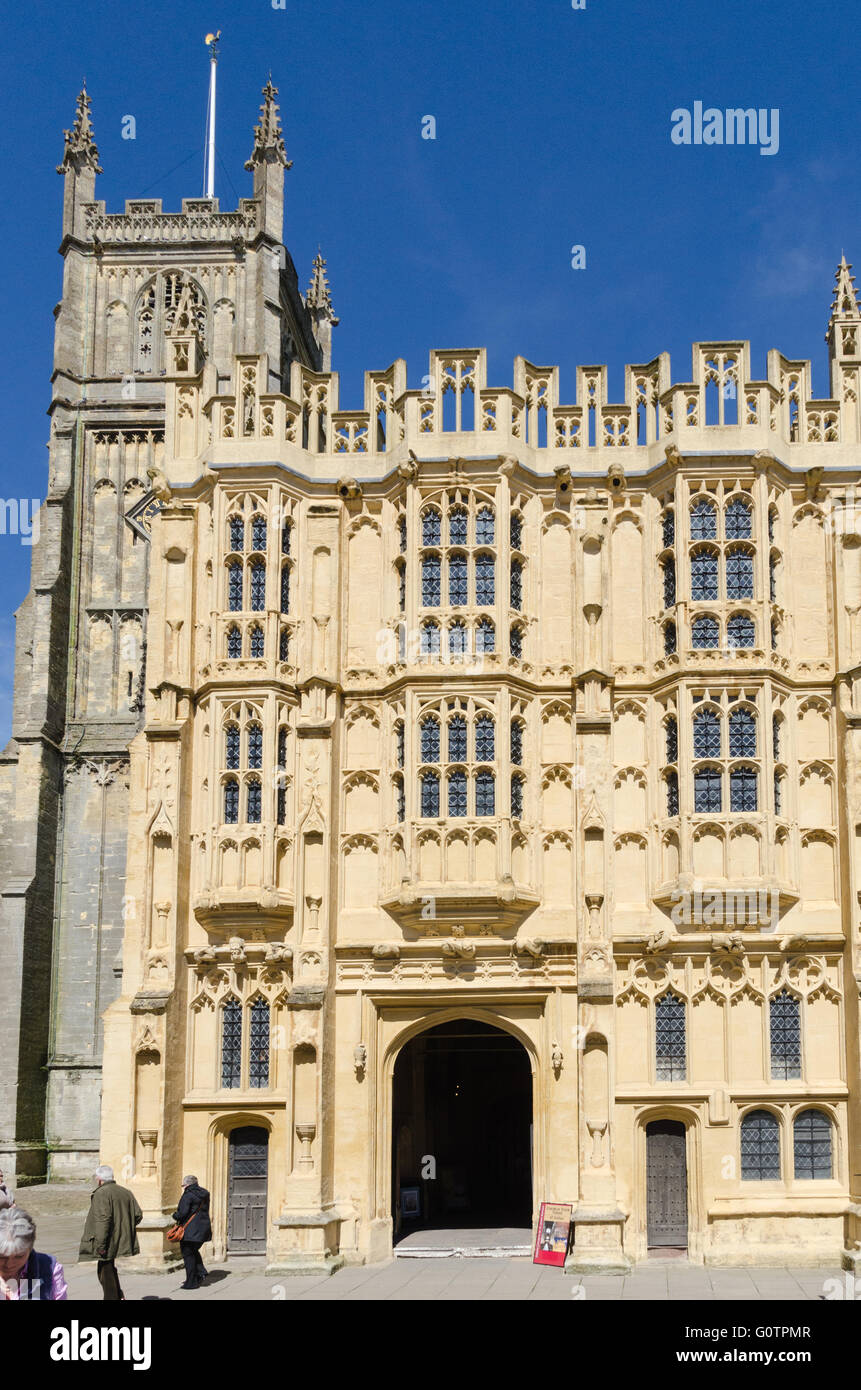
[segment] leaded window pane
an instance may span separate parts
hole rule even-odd
[[[242,652],[242,641],[240,629],[233,625],[228,631],[227,638],[227,655],[229,659],[237,659],[241,658]]]
[[[449,630],[449,651],[450,655],[464,655],[467,651],[467,629],[465,623],[459,622],[453,624]]]
[[[758,807],[757,784],[757,771],[753,768],[732,769],[730,776],[730,811],[756,811]]]
[[[513,626],[510,630],[510,654],[517,659],[522,659],[522,634],[521,629]]]
[[[407,549],[407,521],[405,516],[401,516],[399,520],[399,544],[401,553],[405,553]]]
[[[267,1088],[269,1083],[270,1034],[269,1023],[269,1005],[265,1000],[256,999],[251,1008],[249,1043],[249,1083],[251,1088]]]
[[[522,547],[522,518],[516,514],[510,515],[510,545],[513,550],[520,550]]]
[[[475,757],[477,762],[492,762],[495,758],[495,727],[493,719],[488,715],[480,715],[476,721],[475,726]]]
[[[247,732],[247,765],[249,769],[256,770],[262,768],[262,758],[263,738],[262,727],[258,724],[251,724]]]
[[[726,578],[727,598],[731,601],[744,598],[749,598],[753,596],[753,556],[743,551],[732,551],[727,553],[726,560]]]
[[[483,619],[479,621],[476,630],[476,651],[479,653],[491,653],[495,652],[495,631],[494,624],[488,619]]]
[[[711,649],[716,648],[720,645],[719,624],[717,620],[711,617],[697,617],[692,624],[692,645],[694,649]]]
[[[425,774],[421,779],[421,817],[428,817],[437,818],[439,814],[439,778],[437,774]]]
[[[794,1175],[796,1179],[824,1180],[832,1178],[832,1127],[829,1117],[822,1111],[811,1109],[804,1111],[796,1117],[793,1128],[794,1150]]]
[[[664,608],[668,608],[674,606],[676,601],[676,582],[675,565],[674,560],[668,559],[663,562],[662,568],[663,574]]]
[[[520,562],[515,560],[511,562],[510,575],[510,607],[519,612],[522,608],[522,566]]]
[[[421,629],[421,655],[440,655],[440,631],[439,626],[435,623],[425,623]]]
[[[675,1081],[686,1080],[685,1003],[679,998],[669,993],[658,1000],[655,1007],[656,1033],[656,1068],[658,1080]]]
[[[399,780],[395,784],[396,814],[397,820],[401,824],[405,819],[405,790],[403,782]]]
[[[699,499],[691,509],[691,540],[707,540],[716,539],[717,533],[717,516],[714,504],[705,499]]]
[[[426,607],[434,607],[439,606],[441,599],[441,563],[439,557],[426,557],[422,562],[422,605]]]
[[[256,778],[248,782],[247,793],[247,814],[246,819],[248,823],[257,823],[261,822],[262,806],[262,791],[261,784]]]
[[[222,1008],[221,1083],[221,1087],[227,1089],[239,1088],[241,1084],[242,1018],[242,1008],[237,1000],[228,1000]]]
[[[232,516],[229,521],[229,547],[232,552],[242,552],[244,549],[244,519],[240,516]]]
[[[493,557],[488,555],[481,555],[476,558],[476,604],[480,606],[492,606],[495,602],[495,566]]]
[[[289,644],[290,636],[288,628],[282,628],[279,635],[279,660],[284,661],[289,661]]]
[[[462,817],[467,815],[467,783],[466,774],[460,770],[451,774],[448,779],[448,816],[453,817]]]
[[[669,772],[666,777],[667,815],[672,817],[679,814],[679,797],[678,778],[676,772]]]
[[[741,1180],[765,1180],[780,1179],[780,1146],[778,1121],[770,1112],[759,1110],[748,1113],[743,1119],[741,1126]]]
[[[398,570],[399,609],[404,612],[406,604],[406,571],[405,566],[401,565]]]
[[[677,633],[675,623],[670,622],[665,625],[663,630],[664,644],[664,651],[667,655],[676,653],[677,647]]]
[[[771,556],[769,563],[769,581],[770,601],[777,602],[777,578],[775,557]]]
[[[523,761],[523,725],[518,722],[512,722],[510,730],[510,760],[513,765],[517,766],[521,766]]]
[[[773,756],[775,761],[781,761],[780,745],[781,737],[781,720],[775,715],[772,719],[772,732]]]
[[[285,521],[282,527],[281,534],[281,549],[282,555],[289,556],[291,552],[291,535],[292,527],[290,521]]]
[[[251,565],[251,611],[263,611],[265,607],[265,566],[259,563]]]
[[[239,800],[239,789],[238,784],[233,778],[224,783],[224,824],[234,824],[238,822]]]
[[[495,520],[493,510],[489,507],[481,507],[478,512],[476,518],[476,544],[482,544],[493,545],[495,538]]]
[[[427,546],[438,546],[441,541],[441,516],[436,510],[430,510],[422,516],[422,545]]]
[[[421,725],[421,762],[426,763],[438,763],[440,759],[440,728],[439,721],[435,718],[426,718]]]
[[[775,519],[776,519],[774,510],[770,510],[768,514],[768,539],[771,543],[774,539],[775,525]]]
[[[511,816],[515,818],[522,818],[523,814],[523,794],[524,782],[522,777],[515,775],[511,781]]]
[[[225,766],[230,770],[238,770],[240,766],[240,732],[238,727],[232,726],[226,730],[225,741]]]
[[[801,1033],[799,1000],[784,991],[771,999],[769,1008],[770,1025],[771,1079],[801,1079]]]
[[[277,824],[282,825],[286,823],[286,788],[280,785],[277,789]]]
[[[721,773],[715,769],[704,769],[695,773],[694,784],[694,811],[700,813],[712,813],[721,811]]]
[[[729,719],[729,757],[756,757],[757,750],[756,722],[753,714],[748,709],[736,709],[731,712]]]
[[[672,717],[667,720],[665,727],[666,739],[666,760],[669,764],[677,762],[678,756],[678,727],[676,718]]]
[[[728,645],[732,648],[753,648],[755,641],[755,628],[753,619],[745,614],[733,614],[728,621],[727,630]]]
[[[287,729],[283,727],[278,730],[277,751],[277,766],[282,769],[286,768],[287,756]]]
[[[265,552],[267,545],[267,525],[265,517],[257,515],[252,518],[252,550],[256,552]]]
[[[480,772],[476,777],[476,816],[495,816],[495,780],[493,774],[488,772]]]
[[[256,625],[251,631],[250,638],[250,656],[253,658],[263,658],[265,653],[264,636],[263,629]]]
[[[454,606],[465,605],[468,601],[467,557],[461,556],[450,557],[449,564],[449,605]]]
[[[720,719],[717,711],[707,708],[697,712],[694,717],[693,724],[693,739],[694,757],[699,758],[716,758],[721,756],[721,736]]]
[[[716,553],[711,551],[696,551],[691,558],[691,596],[694,601],[715,601],[718,597],[718,558]]]
[[[744,500],[740,498],[734,498],[728,504],[725,511],[725,535],[727,540],[749,539],[752,534],[752,515],[750,505]]]
[[[449,516],[449,545],[467,545],[467,524],[468,520],[466,510],[462,508],[451,509]]]
[[[664,548],[669,548],[674,546],[675,538],[675,520],[673,511],[669,510],[664,515],[662,519],[662,543]]]
[[[243,604],[243,568],[240,562],[232,562],[228,568],[228,607],[231,612],[241,611]]]
[[[453,762],[465,762],[467,758],[467,721],[461,716],[456,716],[449,721],[448,728],[448,761]]]
[[[774,809],[775,815],[782,815],[782,781],[779,772],[774,772]]]
[[[395,734],[396,750],[397,767],[403,770],[405,762],[405,730],[403,725],[399,724],[396,728]]]

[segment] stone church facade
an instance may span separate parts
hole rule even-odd
[[[19,611],[13,739],[2,757],[4,992],[0,1160],[25,1178],[86,1176],[98,1154],[130,1183],[145,1212],[141,1258],[159,1266],[181,1175],[191,1170],[212,1190],[215,1256],[256,1250],[281,1273],[381,1258],[415,1224],[530,1225],[542,1200],[573,1204],[572,1269],[624,1269],[654,1250],[679,1249],[709,1263],[859,1263],[861,1203],[858,1010],[861,963],[861,539],[854,485],[861,455],[861,311],[849,265],[840,263],[828,329],[831,396],[812,397],[810,364],[769,352],[766,379],[753,379],[747,342],[695,343],[690,381],[674,383],[667,354],[626,369],[623,402],[609,400],[605,367],[578,367],[575,405],[561,401],[557,369],[516,358],[512,386],[489,386],[483,349],[434,350],[421,389],[408,388],[405,362],[366,374],[363,410],[342,410],[331,362],[332,305],[321,256],[304,297],[282,235],[285,151],[272,84],[266,86],[250,162],[254,194],[231,213],[198,198],[173,215],[142,199],[113,215],[94,199],[98,161],[85,93],[65,143],[64,294],[57,313],[50,479],[30,593]]]

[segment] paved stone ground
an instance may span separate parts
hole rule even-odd
[[[210,1265],[210,1279],[200,1291],[181,1291],[182,1273],[154,1274],[121,1273],[125,1298],[181,1301],[368,1300],[563,1301],[694,1300],[708,1302],[819,1301],[829,1278],[844,1279],[839,1269],[707,1268],[676,1259],[641,1263],[630,1276],[566,1276],[556,1268],[532,1265],[530,1257],[465,1257],[455,1258],[395,1258],[382,1264],[344,1269],[332,1277],[268,1278],[263,1272],[263,1259],[245,1258]],[[17,1200],[38,1222],[37,1248],[55,1254],[64,1265],[71,1300],[101,1299],[94,1263],[76,1264],[78,1244],[89,1199],[89,1188],[37,1187],[19,1190]]]

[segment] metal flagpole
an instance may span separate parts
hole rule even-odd
[[[210,80],[207,125],[207,140],[206,185],[205,196],[211,199],[214,195],[215,119],[216,91],[217,48],[221,30],[207,34],[205,40],[210,52]]]

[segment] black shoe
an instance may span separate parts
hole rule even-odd
[[[200,1283],[191,1283],[185,1282],[179,1286],[184,1290],[196,1290],[201,1287]]]
[[[209,1277],[209,1273],[205,1269],[201,1268],[199,1272],[199,1277],[201,1281],[206,1279]]]

